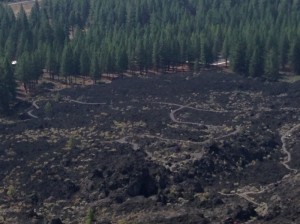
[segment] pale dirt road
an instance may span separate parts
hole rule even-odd
[[[10,6],[17,5],[26,4],[33,3],[36,1],[34,0],[25,0],[27,1],[14,2],[6,4]],[[41,0],[37,0],[39,1]]]
[[[298,172],[298,170],[292,168],[287,164],[291,161],[292,157],[291,153],[289,152],[287,148],[288,138],[292,137],[293,132],[300,128],[300,124],[294,126],[286,132],[285,133],[281,138],[282,144],[282,150],[286,156],[284,160],[284,161],[281,162],[283,166],[284,166],[289,170],[293,172]]]

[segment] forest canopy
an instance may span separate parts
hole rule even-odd
[[[187,62],[194,65],[196,71],[202,66],[208,66],[213,62],[220,58],[230,61],[230,66],[235,72],[254,77],[265,77],[271,79],[277,79],[279,69],[290,69],[296,74],[300,74],[300,0],[125,0],[44,0],[34,4],[31,12],[28,16],[22,8],[16,17],[9,6],[0,3],[0,57],[10,61],[18,61],[15,71],[15,77],[22,82],[26,83],[38,80],[44,68],[49,72],[51,76],[75,77],[79,75],[89,76],[95,80],[99,79],[103,73],[121,73],[129,69],[146,73],[149,69],[158,70],[172,69]]]

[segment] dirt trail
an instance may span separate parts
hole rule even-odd
[[[189,109],[198,111],[213,112],[218,113],[222,113],[229,112],[226,110],[218,110],[206,109],[191,107],[190,105],[195,103],[192,103],[185,105],[171,103],[163,102],[158,102],[158,104],[179,107],[176,109],[171,111],[169,115],[170,119],[175,123],[190,125],[194,125],[201,126],[205,125],[203,123],[191,122],[187,122],[181,121],[176,118],[175,114],[181,110],[185,109]],[[235,130],[229,133],[222,135],[213,139],[218,140],[235,135],[241,132],[242,131],[242,127],[241,126],[237,126]],[[208,141],[203,141],[205,142],[201,142],[201,143],[205,143]]]
[[[116,142],[117,142],[121,144],[129,144],[131,145],[133,150],[138,150],[140,147],[141,146],[133,141],[128,141],[128,137],[129,138],[133,136],[126,136],[124,137],[113,141]]]
[[[83,105],[106,105],[106,103],[92,103],[75,100],[71,100],[73,99],[69,100],[67,99],[64,101],[71,102]]]
[[[291,168],[288,164],[291,160],[292,158],[291,154],[288,150],[287,148],[288,138],[292,136],[293,132],[300,128],[300,124],[299,124],[289,129],[284,135],[283,134],[281,138],[282,146],[282,150],[286,155],[285,160],[281,162],[283,166],[284,166],[289,170],[296,173],[299,170]]]
[[[42,100],[36,100],[32,102],[32,107],[35,108],[31,110],[30,110],[27,112],[28,116],[29,116],[34,119],[38,119],[38,116],[37,116],[33,114],[34,109],[36,109],[37,110],[40,108],[37,103]]]
[[[202,145],[207,143],[209,141],[207,140],[200,142],[192,141],[188,140],[174,139],[165,138],[158,136],[146,134],[142,134],[138,136],[142,138],[146,137],[147,138],[158,139],[162,141],[169,142],[167,141],[174,142],[185,143],[189,144]]]
[[[186,109],[185,108],[194,110],[198,111],[207,112],[222,113],[229,112],[228,110],[217,110],[201,108],[198,108],[190,106],[191,105],[196,103],[194,102],[190,103],[186,105],[172,103],[164,102],[158,102],[157,104],[172,106],[180,107],[177,111],[182,109]]]
[[[43,101],[45,101],[45,99],[38,99],[40,100],[36,100],[32,102],[32,106],[31,107],[35,108],[30,110],[27,113],[30,117],[34,119],[38,119],[39,117],[33,114],[34,109],[35,110],[39,110],[40,108],[38,104],[38,102]],[[69,99],[64,99],[64,101],[69,102],[71,102],[83,105],[106,105],[106,103],[92,103],[75,100]]]
[[[22,1],[10,3],[7,4],[11,6],[16,5],[25,4],[29,3],[33,3],[36,1],[34,0],[29,0],[25,1]]]
[[[176,118],[175,116],[176,112],[177,112],[183,109],[188,108],[190,104],[188,105],[181,105],[178,109],[174,110],[171,110],[170,115],[169,115],[171,120],[176,123],[184,124],[195,125],[201,126],[204,124],[200,123],[192,122],[187,122],[181,121],[177,119]]]
[[[37,100],[33,101],[32,105],[35,109],[39,109],[39,105],[38,107],[37,102],[42,101],[40,100]]]
[[[244,191],[243,193],[243,189],[238,189],[233,193],[228,193],[230,194],[220,192],[218,193],[224,196],[238,196],[242,198],[243,198],[249,202],[261,207],[264,206],[264,211],[267,211],[268,207],[268,206],[265,202],[259,203],[257,202],[252,198],[248,195],[256,195],[264,193],[271,190],[277,185],[282,183],[287,178],[291,177],[291,173],[286,175],[281,179],[281,180],[262,187],[261,186],[261,190],[257,191]],[[297,124],[283,134],[281,138],[282,144],[282,149],[281,149],[286,155],[285,159],[280,163],[284,166],[290,171],[293,173],[297,173],[299,171],[296,169],[291,168],[288,164],[291,161],[292,157],[291,153],[289,152],[287,148],[288,138],[292,136],[293,132],[300,128],[300,124]]]
[[[227,134],[219,136],[220,137],[215,138],[215,140],[220,140],[224,138],[230,137],[238,134],[241,133],[242,129],[242,126],[237,126],[235,130]]]
[[[28,111],[27,113],[31,118],[38,119],[38,117],[37,116],[33,114],[33,110]]]

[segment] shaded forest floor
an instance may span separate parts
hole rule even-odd
[[[300,83],[266,82],[251,79],[217,70],[196,74],[158,75],[117,79],[108,85],[102,84],[61,89],[59,92],[54,85],[44,86],[44,92],[33,97],[30,102],[21,103],[19,116],[12,119],[0,119],[0,223],[41,223],[59,218],[64,223],[83,223],[91,209],[96,223],[232,223],[236,221],[243,223],[299,223],[299,186],[300,182],[299,169],[299,140]]]

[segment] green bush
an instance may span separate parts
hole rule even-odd
[[[94,213],[93,209],[90,208],[88,211],[86,219],[86,224],[92,224],[94,219]]]
[[[59,92],[58,91],[54,97],[54,101],[57,102],[61,101],[61,97],[62,98]]]
[[[70,150],[75,148],[76,144],[76,140],[74,136],[70,136],[68,140],[67,139],[66,148]]]
[[[47,102],[44,108],[45,113],[47,116],[51,116],[53,111],[52,104],[49,102]]]
[[[7,196],[11,198],[13,197],[15,193],[15,189],[13,185],[10,185],[8,188],[7,192]]]

